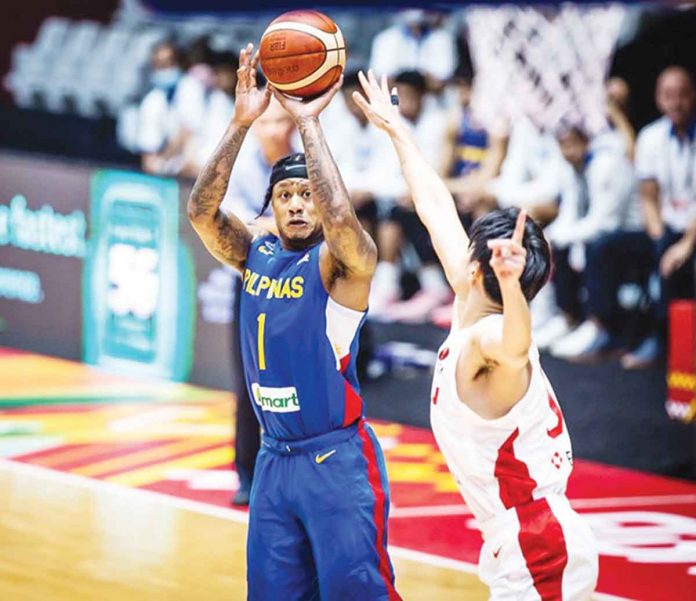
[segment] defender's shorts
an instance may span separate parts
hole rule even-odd
[[[247,570],[248,600],[289,601],[315,599],[346,600],[400,600],[394,586],[394,574],[387,550],[387,519],[389,507],[389,495],[383,454],[374,433],[363,419],[350,427],[301,441],[280,441],[264,436],[257,460],[251,493],[247,550]]]
[[[482,581],[490,587],[491,601],[584,601],[590,599],[596,586],[598,574],[598,559],[597,546],[591,529],[573,509],[565,496],[553,495],[513,508],[480,524],[485,540],[479,559],[479,575]]]

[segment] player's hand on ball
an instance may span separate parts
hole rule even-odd
[[[523,246],[523,239],[526,219],[527,215],[525,210],[521,210],[518,216],[512,238],[508,239],[497,239],[488,241],[488,246],[492,252],[490,264],[501,286],[509,283],[518,282],[525,268],[527,251]]]
[[[288,96],[272,86],[271,89],[276,98],[296,122],[306,118],[316,118],[327,106],[341,87],[343,82],[342,74],[338,81],[319,96],[311,99],[301,99]]]
[[[253,44],[249,43],[246,47],[241,50],[239,58],[239,67],[237,71],[237,80],[235,98],[235,111],[234,120],[239,124],[248,127],[265,111],[270,102],[271,92],[267,85],[263,90],[258,88],[256,80],[256,70],[259,59],[259,53],[253,54]]]
[[[405,125],[398,108],[398,98],[395,87],[390,94],[386,76],[382,76],[380,83],[371,69],[366,76],[361,70],[358,75],[364,95],[353,91],[353,99],[373,125],[389,133],[397,130]]]

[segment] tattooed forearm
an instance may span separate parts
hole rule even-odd
[[[302,138],[306,156],[308,174],[314,202],[321,218],[327,244],[335,257],[347,270],[360,271],[372,271],[376,257],[376,248],[373,241],[363,229],[355,213],[349,195],[323,135],[317,117],[301,119],[297,125]]]
[[[227,215],[220,210],[220,206],[225,196],[233,166],[249,127],[232,125],[228,130],[212,156],[198,177],[188,200],[187,210],[189,219],[209,251],[217,258],[239,268],[246,258],[247,251],[251,238],[251,234],[243,222],[233,215]]]
[[[192,220],[205,216],[214,217],[225,195],[233,166],[249,127],[231,126],[226,133],[213,155],[208,161],[196,181],[188,201],[188,210],[189,216]]]

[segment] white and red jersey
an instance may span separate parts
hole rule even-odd
[[[527,391],[508,413],[498,419],[485,419],[468,407],[458,396],[456,384],[456,365],[462,349],[469,343],[472,328],[457,328],[455,320],[452,330],[439,350],[431,393],[431,424],[436,440],[461,493],[481,528],[485,543],[481,553],[479,569],[481,579],[489,585],[493,599],[561,600],[587,598],[596,583],[597,557],[592,533],[570,506],[565,495],[568,478],[572,470],[572,448],[565,422],[555,394],[540,364],[538,351],[533,344],[530,350],[531,377]],[[484,319],[500,320],[503,316],[491,316]]]

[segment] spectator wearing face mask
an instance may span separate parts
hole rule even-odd
[[[138,119],[139,123],[138,143],[141,153],[143,170],[149,173],[170,175],[179,173],[182,165],[182,151],[189,136],[195,131],[199,124],[204,92],[204,85],[195,78],[188,76],[184,79],[181,55],[172,41],[166,41],[156,45],[152,50],[150,59],[152,88],[141,102]]]
[[[185,151],[186,159],[181,174],[191,177],[196,177],[209,158],[219,142],[234,113],[234,100],[236,81],[237,58],[232,52],[213,53],[210,58],[211,88],[205,94],[199,123],[194,134],[189,138]]]

